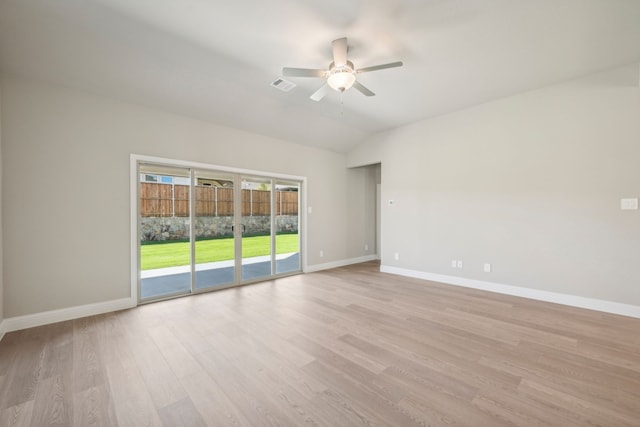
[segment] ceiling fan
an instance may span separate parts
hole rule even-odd
[[[326,95],[329,88],[339,92],[343,92],[353,87],[366,96],[374,96],[375,94],[356,80],[356,75],[361,73],[379,70],[389,68],[399,67],[404,64],[400,61],[374,66],[356,69],[351,61],[347,60],[347,50],[348,52],[347,37],[338,39],[332,41],[333,62],[330,63],[328,69],[313,69],[295,68],[283,67],[283,76],[292,77],[311,77],[322,78],[326,80],[325,84],[310,97],[313,101],[319,101]]]

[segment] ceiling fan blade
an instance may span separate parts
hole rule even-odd
[[[310,100],[311,99],[315,101],[319,101],[324,98],[324,97],[327,93],[329,86],[327,84],[323,85],[323,86],[310,96]]]
[[[352,86],[366,96],[375,96],[375,93],[370,90],[361,84],[357,81],[356,80]]]
[[[294,68],[284,67],[282,71],[283,76],[292,77],[318,77],[320,78],[325,76],[326,71],[319,69],[314,69]]]
[[[348,48],[347,43],[347,37],[343,38],[337,39],[332,42],[333,60],[335,66],[338,67],[343,66],[347,64],[347,52]]]
[[[373,71],[390,68],[399,67],[403,65],[403,61],[399,61],[397,62],[396,62],[385,64],[358,69],[356,72],[361,73]]]

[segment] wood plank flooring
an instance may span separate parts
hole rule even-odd
[[[372,262],[148,305],[139,308],[9,333],[0,343],[0,426],[379,426],[640,426],[640,320],[379,273],[377,264]]]

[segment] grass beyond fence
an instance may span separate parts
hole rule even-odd
[[[171,242],[148,245],[141,245],[141,269],[145,270],[190,265],[190,242]],[[234,238],[229,238],[195,241],[196,264],[230,260],[234,259]],[[243,257],[248,258],[269,255],[270,251],[270,236],[258,236],[254,237],[243,237],[242,242]],[[298,234],[282,234],[276,236],[276,254],[298,252]]]

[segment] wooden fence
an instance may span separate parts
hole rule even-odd
[[[189,217],[189,185],[182,185],[140,182],[140,211],[142,217]],[[196,216],[233,216],[233,204],[234,190],[230,188],[202,186],[195,186],[195,204]],[[271,210],[270,203],[270,190],[258,190],[242,189],[242,215],[247,216],[269,215]],[[298,215],[298,191],[276,191],[276,215]]]

